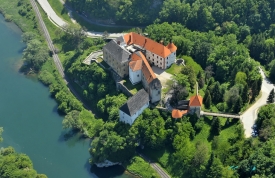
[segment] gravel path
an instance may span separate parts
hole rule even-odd
[[[270,92],[274,87],[273,85],[265,75],[261,68],[260,67],[260,72],[262,76],[263,79],[261,89],[261,97],[248,109],[241,115],[241,120],[244,126],[245,131],[245,135],[246,137],[250,137],[252,133],[252,126],[254,125],[255,121],[257,118],[258,111],[260,107],[266,104],[267,99]]]

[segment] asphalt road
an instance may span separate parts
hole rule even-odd
[[[245,135],[246,137],[250,137],[252,133],[252,126],[254,125],[255,121],[257,118],[258,111],[260,107],[266,104],[267,99],[270,92],[274,87],[273,85],[265,75],[261,68],[259,66],[260,70],[259,70],[261,74],[263,79],[261,89],[261,97],[248,109],[241,115],[241,120],[243,124],[245,131]]]
[[[140,153],[139,155],[147,162],[149,163],[152,168],[156,170],[156,171],[161,177],[162,178],[170,178],[170,177],[159,165],[155,163],[150,161],[150,159],[146,157],[142,154]]]
[[[42,8],[46,13],[51,20],[52,21],[60,28],[67,24],[67,23],[56,14],[50,5],[47,0],[37,0],[37,1],[40,5]],[[88,31],[87,34],[88,38],[89,37],[95,38],[104,36],[103,35],[103,32],[94,32]],[[107,38],[116,38],[121,36],[125,33],[109,33],[109,37]]]

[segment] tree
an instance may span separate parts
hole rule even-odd
[[[214,86],[211,90],[212,101],[215,103],[217,103],[221,101],[222,97],[221,89],[220,84],[219,82],[215,82],[214,85]]]
[[[235,84],[242,84],[244,87],[246,84],[247,77],[246,74],[243,72],[238,72],[236,75],[235,80]]]
[[[242,98],[239,96],[235,104],[234,103],[234,108],[233,109],[235,113],[239,113],[243,105]]]
[[[212,101],[211,96],[209,92],[209,90],[206,90],[203,100],[204,104],[206,108],[210,108]]]
[[[194,154],[193,160],[192,160],[194,168],[195,167],[200,167],[200,166],[205,164],[207,161],[209,155],[208,154],[208,147],[206,143],[202,142],[201,143],[200,141],[196,143],[196,152]]]
[[[223,170],[224,168],[219,158],[216,158],[214,155],[214,157],[211,164],[210,168],[207,174],[207,178],[219,178],[223,177]]]
[[[198,79],[199,88],[203,88],[205,83],[205,77],[203,71],[200,70],[197,77]]]
[[[70,112],[65,116],[65,117],[62,122],[63,128],[65,129],[69,128],[74,129],[80,129],[81,131],[82,127],[82,123],[80,119],[79,118],[79,113],[81,112],[74,110]]]
[[[188,77],[188,78],[191,88],[194,88],[196,83],[196,74],[192,66],[188,65],[189,66],[184,66],[182,69],[181,73]]]
[[[109,37],[109,33],[106,31],[104,31],[102,35],[103,39],[105,40]]]
[[[249,96],[249,90],[248,85],[245,85],[242,93],[242,99],[244,103],[248,102]]]
[[[219,135],[221,130],[221,124],[219,118],[215,117],[213,117],[211,125],[211,132],[215,135]]]
[[[47,48],[38,40],[36,39],[32,39],[34,40],[29,40],[27,44],[27,48],[23,50],[23,58],[24,60],[29,66],[34,68],[34,70],[40,70],[40,69],[44,63],[48,59],[49,55]]]
[[[273,88],[270,93],[267,99],[267,103],[274,103],[275,96],[274,89],[275,88]]]
[[[38,178],[42,177],[43,178],[47,178],[47,176],[43,174],[37,174],[37,173],[33,168],[33,164],[29,157],[28,156],[24,154],[20,154],[15,152],[14,148],[10,147],[6,147],[8,148],[2,148],[0,152],[0,177],[3,178],[19,177],[32,178]]]
[[[213,70],[213,66],[211,64],[209,67],[208,65],[205,69],[205,76],[206,80],[207,80],[212,77],[213,73],[214,74]]]

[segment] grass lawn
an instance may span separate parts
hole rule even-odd
[[[194,61],[191,57],[187,56],[183,56],[182,58],[184,59],[185,65],[189,65],[192,66],[195,71],[196,75],[198,74],[200,70],[203,70],[199,64]]]
[[[57,15],[67,22],[69,23],[73,23],[72,22],[68,14],[68,12],[64,7],[62,3],[58,0],[48,0],[49,3]]]
[[[168,73],[173,75],[176,74],[180,73],[182,68],[183,68],[183,65],[178,65],[174,63],[175,64],[173,64],[165,71]]]
[[[136,94],[139,90],[143,88],[142,83],[141,82],[135,85],[132,85],[132,84],[128,78],[125,80],[124,79],[124,83],[123,83],[132,94]]]
[[[141,177],[148,178],[153,177],[160,178],[160,177],[156,171],[151,167],[149,163],[145,162],[141,157],[137,156],[135,156],[130,160],[130,164],[128,165],[127,166],[127,170],[135,174],[137,174],[141,176]]]

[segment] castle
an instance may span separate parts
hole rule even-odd
[[[120,109],[120,120],[130,124],[132,124],[137,117],[141,114],[143,110],[149,106],[149,100],[152,104],[161,100],[161,90],[162,86],[160,80],[156,76],[152,70],[151,65],[156,66],[162,69],[166,69],[174,63],[176,59],[176,53],[177,47],[171,42],[166,46],[153,40],[139,34],[132,32],[111,41],[103,47],[103,59],[112,69],[119,77],[124,78],[128,76],[130,81],[134,85],[141,82],[145,90],[140,90],[137,94],[128,100]],[[148,96],[148,102],[145,96],[142,100],[136,96],[141,96],[141,95]],[[123,119],[122,115],[126,117],[127,114],[127,119]],[[139,106],[138,108],[133,106],[135,105]]]

